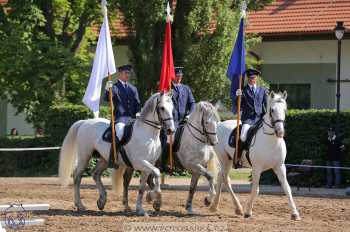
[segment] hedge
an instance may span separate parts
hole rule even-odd
[[[52,176],[57,175],[58,162],[59,150],[45,150],[41,151],[12,151],[10,152],[0,151],[0,176],[9,176],[13,177],[18,176]],[[50,141],[50,138],[46,137],[27,137],[17,136],[12,138],[0,137],[0,148],[19,148],[42,147],[53,146]]]
[[[287,146],[287,156],[286,163],[295,164],[299,164],[304,159],[312,159],[315,165],[326,165],[326,145],[323,141],[327,138],[327,130],[330,125],[334,125],[336,115],[335,111],[329,110],[289,110],[286,119],[286,133],[285,138]],[[48,114],[48,119],[45,123],[45,132],[47,137],[37,138],[27,138],[23,137],[11,138],[0,138],[0,147],[22,147],[61,146],[63,139],[71,125],[76,121],[82,119],[92,118],[92,114],[85,106],[79,105],[64,105],[52,107]],[[57,175],[58,155],[58,151],[36,151],[29,154],[26,152],[0,152],[0,176],[24,176]],[[341,112],[340,118],[346,149],[342,165],[350,168],[350,111]],[[315,169],[312,178],[313,186],[320,186],[325,184],[325,169]],[[272,172],[265,172],[261,178],[262,183],[277,183],[277,180]],[[342,171],[343,180],[343,184],[350,184],[350,171]],[[101,117],[107,117],[108,113],[108,107],[101,107],[100,113]],[[290,179],[292,185],[296,180]],[[91,169],[86,173],[90,173]]]
[[[285,128],[286,132],[285,139],[287,147],[287,151],[286,164],[300,164],[303,159],[311,159],[314,165],[326,165],[326,160],[327,144],[326,146],[327,132],[328,128],[332,125],[334,126],[336,121],[336,113],[332,110],[289,110],[287,115]],[[342,162],[342,166],[350,167],[350,111],[340,113],[341,134],[346,148],[344,155],[344,159]],[[312,181],[312,185],[316,187],[325,185],[326,179],[326,169],[313,169]],[[279,183],[272,171],[269,171],[264,173],[261,179],[262,183]],[[350,171],[342,171],[342,179],[343,185],[348,185],[350,182]],[[290,178],[289,180],[292,185],[301,180],[295,178]]]
[[[93,113],[86,106],[82,105],[65,104],[51,107],[46,118],[45,125],[45,132],[51,139],[53,143],[60,146],[68,130],[73,123],[79,120],[93,118]],[[109,108],[103,105],[100,109],[100,117],[109,118]]]

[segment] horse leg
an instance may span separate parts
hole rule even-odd
[[[227,174],[227,177],[225,181],[224,181],[226,186],[230,193],[234,204],[236,208],[235,213],[238,215],[243,215],[243,208],[235,194],[232,188],[231,184],[231,180],[229,176]]]
[[[282,165],[275,168],[273,170],[277,176],[281,184],[284,191],[288,198],[289,206],[291,207],[292,211],[292,217],[291,215],[292,220],[301,220],[301,218],[297,209],[294,201],[292,195],[290,187],[286,177],[286,168],[284,164],[282,164]]]
[[[259,186],[260,176],[262,171],[259,169],[254,169],[253,167],[252,174],[252,186],[250,199],[248,203],[246,211],[244,217],[247,218],[248,218],[252,216],[252,211],[254,198],[258,195],[259,191]]]
[[[136,215],[139,216],[148,216],[148,215],[144,210],[142,206],[142,202],[143,196],[145,189],[146,185],[146,181],[149,174],[146,172],[142,171],[141,174],[140,181],[139,192],[137,197],[136,208]]]
[[[81,200],[80,195],[80,187],[82,176],[88,164],[90,157],[80,158],[82,157],[82,153],[78,153],[78,156],[77,165],[73,173],[74,187],[74,203],[78,211],[82,211],[86,210],[86,209]]]
[[[218,175],[216,186],[216,196],[215,194],[214,198],[211,203],[209,210],[216,213],[218,205],[220,201],[220,198],[222,190],[223,183],[223,179],[226,174],[221,171],[220,171]]]
[[[193,172],[192,175],[190,187],[188,198],[186,204],[186,209],[188,213],[189,214],[193,214],[192,206],[192,202],[194,194],[195,193],[198,182],[200,175],[199,173]]]
[[[128,188],[130,184],[134,170],[133,168],[128,167],[125,171],[123,177],[123,199],[124,211],[129,212],[131,211],[131,209],[128,204]]]
[[[97,201],[97,205],[100,210],[103,210],[106,203],[107,198],[107,194],[104,186],[101,180],[102,173],[108,168],[108,164],[106,160],[101,157],[99,160],[93,173],[93,178],[95,182],[99,192],[99,198]]]

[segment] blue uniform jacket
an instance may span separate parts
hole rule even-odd
[[[120,118],[123,117],[129,117],[134,118],[136,117],[136,113],[140,111],[141,110],[141,106],[138,94],[137,88],[131,84],[128,83],[126,88],[124,88],[123,84],[119,81],[118,81],[113,85],[112,90],[114,109],[115,123],[119,122]],[[109,91],[105,90],[104,100],[108,102],[109,102]]]
[[[253,92],[250,88],[249,85],[247,85],[243,87],[241,99],[241,120],[243,124],[248,124],[252,125],[256,123],[259,119],[261,119],[266,112],[266,108],[268,91],[266,88],[257,86],[256,88],[255,95]],[[233,114],[237,113],[236,104],[236,97],[233,102],[234,102],[233,107]]]
[[[185,117],[191,113],[195,110],[195,100],[192,93],[191,89],[186,85],[182,84],[176,85],[178,86],[173,85],[172,100],[174,105],[173,114],[175,124],[176,128],[179,124],[179,123],[183,121]]]

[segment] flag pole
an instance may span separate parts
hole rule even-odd
[[[234,164],[236,167],[238,159],[239,146],[240,132],[239,134],[240,122],[240,113],[241,99],[241,95],[238,95],[237,98],[237,114],[236,131],[235,149],[234,158]],[[242,73],[239,78],[239,90],[241,90],[242,80]]]
[[[114,164],[117,165],[117,159],[116,142],[115,123],[114,112],[114,108],[112,91],[112,87],[110,85],[109,90],[109,103],[111,116],[111,120],[112,140],[112,146],[113,154],[112,152]],[[108,50],[107,35],[105,37],[106,39],[106,55],[107,61],[108,77],[108,81],[111,82],[112,80],[109,69]],[[107,7],[107,2],[102,0],[103,9],[104,13],[104,18],[105,16],[108,20]],[[106,29],[106,34],[107,34],[107,30]],[[106,23],[108,22],[107,20]]]
[[[173,167],[173,154],[172,150],[173,140],[173,136],[171,133],[169,136],[169,157],[170,169],[172,173]],[[170,78],[169,83],[169,91],[171,91],[171,81],[172,81],[170,77],[169,80]]]
[[[114,163],[116,166],[117,162],[117,157],[116,144],[116,140],[115,135],[116,137],[115,128],[114,110],[113,102],[112,89],[112,87],[109,87],[109,102],[111,117],[111,121],[112,137],[113,157]],[[112,78],[108,70],[108,81],[112,81]]]

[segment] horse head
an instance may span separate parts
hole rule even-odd
[[[189,124],[198,131],[201,135],[205,137],[205,143],[207,143],[211,145],[216,145],[218,142],[217,129],[217,125],[220,120],[220,118],[214,106],[208,102],[199,102],[196,106],[196,110],[192,113],[189,120]],[[195,124],[196,126],[192,125]]]
[[[172,134],[175,130],[175,126],[172,114],[173,108],[173,104],[171,99],[171,95],[167,93],[157,93],[153,95],[147,100],[141,112],[140,119],[145,123],[155,128],[160,129],[162,126],[168,134]]]
[[[287,105],[286,101],[287,97],[287,93],[285,90],[283,93],[279,92],[280,93],[275,93],[272,91],[269,95],[268,107],[267,108],[268,112],[267,112],[269,117],[270,117],[271,124],[274,129],[276,137],[283,138],[285,133],[284,125],[285,117],[286,117]]]

